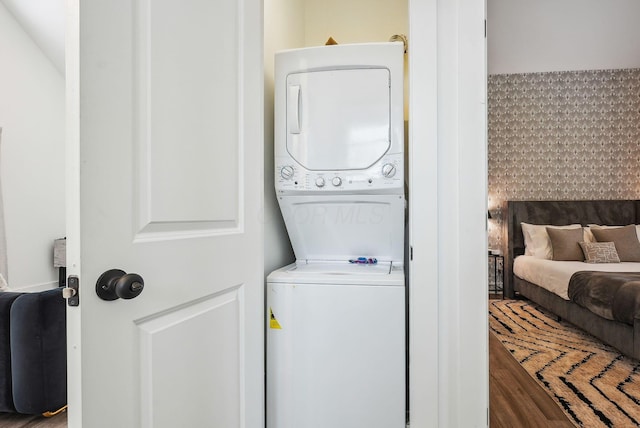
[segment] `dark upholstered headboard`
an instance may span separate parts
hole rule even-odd
[[[514,298],[514,293],[512,268],[515,257],[524,254],[524,239],[521,227],[521,222],[533,224],[565,225],[579,223],[585,226],[589,224],[614,225],[640,224],[640,201],[634,200],[596,200],[592,201],[507,201],[505,210],[507,217],[503,223],[503,237],[506,237],[506,247],[504,251],[504,267],[505,283],[504,287],[505,297]]]

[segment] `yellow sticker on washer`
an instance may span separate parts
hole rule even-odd
[[[271,329],[282,329],[281,325],[279,323],[275,317],[273,313],[272,308],[270,308],[270,318],[269,325]]]

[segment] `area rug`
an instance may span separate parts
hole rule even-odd
[[[593,337],[564,321],[557,322],[553,315],[527,300],[502,300],[489,302],[489,326],[496,336],[526,370],[549,394],[559,405],[577,427],[640,427],[640,362],[622,355],[615,349],[603,344]]]

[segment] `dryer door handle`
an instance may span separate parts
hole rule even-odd
[[[289,133],[294,134],[300,134],[301,130],[300,122],[301,104],[301,85],[291,85],[288,89],[287,112],[287,117],[288,127]]]

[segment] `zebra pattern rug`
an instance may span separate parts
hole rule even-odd
[[[640,427],[640,362],[622,355],[615,349],[602,343],[569,323],[555,320],[553,315],[531,302],[524,300],[502,300],[489,302],[489,326],[496,336],[526,370],[550,395],[560,406],[577,427]]]

